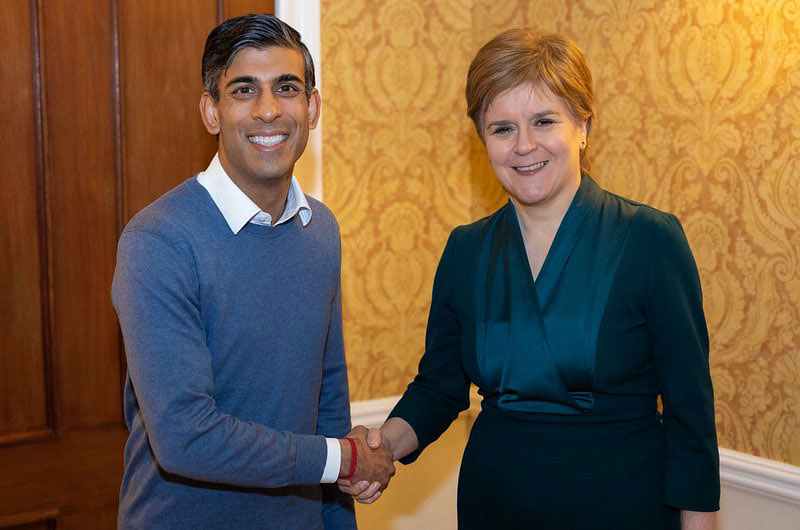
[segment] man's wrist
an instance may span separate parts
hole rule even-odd
[[[358,464],[358,453],[355,440],[350,437],[346,437],[340,444],[343,450],[343,455],[347,455],[347,449],[349,446],[350,452],[349,457],[348,468],[341,464],[340,469],[340,477],[344,479],[350,479],[355,475]]]
[[[339,439],[340,455],[341,455],[339,473],[339,478],[347,475],[350,469],[352,460],[352,450],[350,444],[347,440],[343,439]]]

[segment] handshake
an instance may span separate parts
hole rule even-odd
[[[361,503],[369,504],[378,499],[383,491],[388,485],[391,478],[395,473],[394,458],[390,442],[380,429],[374,428],[369,430],[363,426],[357,426],[348,433],[345,439],[339,439],[342,453],[340,471],[338,483],[340,490],[353,496]]]

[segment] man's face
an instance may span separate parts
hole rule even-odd
[[[221,164],[233,181],[242,187],[248,188],[291,177],[294,165],[304,151],[310,130],[315,127],[319,116],[320,98],[315,88],[308,99],[304,91],[304,65],[301,53],[292,49],[272,46],[265,49],[246,48],[238,52],[229,67],[219,79],[220,98],[216,103],[208,92],[203,93],[200,104],[201,115],[209,134],[219,134],[219,155]]]

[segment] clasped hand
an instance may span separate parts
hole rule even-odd
[[[363,426],[357,426],[346,435],[355,441],[357,454],[357,459],[355,473],[350,479],[339,479],[338,482],[340,490],[356,498],[357,502],[369,504],[380,498],[382,492],[388,485],[391,478],[395,473],[394,460],[390,442],[377,428],[369,429]]]

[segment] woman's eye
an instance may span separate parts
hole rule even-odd
[[[537,126],[544,127],[549,126],[555,123],[556,122],[552,119],[548,118],[544,118],[540,119],[535,122]]]
[[[511,128],[507,126],[501,126],[494,129],[493,134],[500,135],[506,134],[511,131]]]

